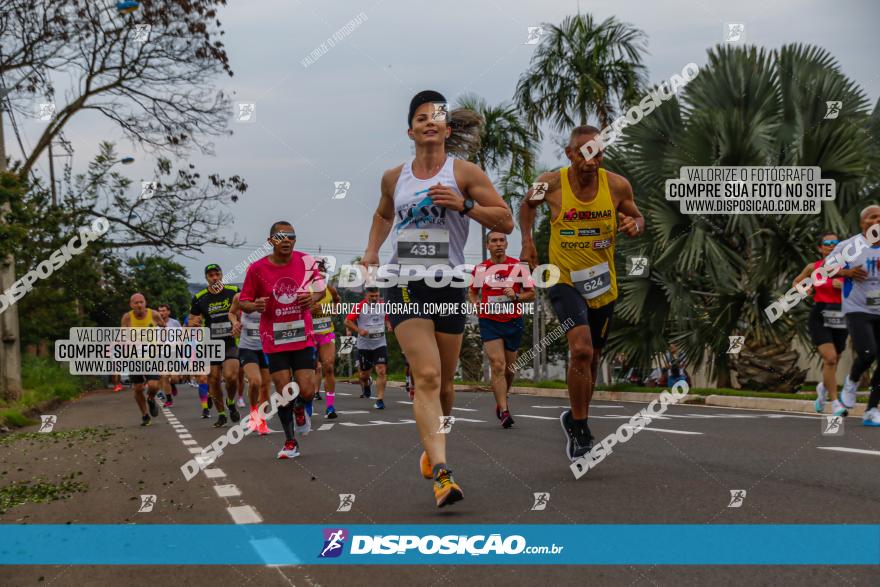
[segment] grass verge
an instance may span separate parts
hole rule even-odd
[[[86,390],[98,388],[100,383],[98,378],[71,375],[65,368],[51,359],[24,355],[22,359],[22,381],[23,391],[20,398],[11,403],[0,402],[0,425],[15,428],[35,424],[34,420],[28,417],[28,413],[54,401],[66,401],[74,398]]]

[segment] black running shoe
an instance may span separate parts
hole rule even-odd
[[[154,399],[148,399],[148,405],[150,416],[154,418],[158,416],[158,407]]]
[[[231,403],[227,402],[227,410],[229,413],[232,423],[236,423],[240,421],[240,415],[236,407],[234,402]]]
[[[208,419],[210,416],[210,411],[208,408],[204,408],[202,411],[202,419]]]
[[[586,424],[580,429],[576,426],[571,414],[571,410],[565,410],[560,417],[560,422],[566,437],[566,455],[572,462],[588,453],[591,449],[593,444],[593,439]]]
[[[213,427],[218,428],[226,426],[227,422],[227,418],[225,414],[219,414],[217,421],[213,424]]]
[[[313,399],[315,401],[322,401],[322,399],[319,389],[318,392],[317,390]]]
[[[142,421],[141,426],[147,427],[146,426],[151,426],[151,417],[148,415],[143,415],[142,417]]]
[[[510,410],[504,410],[501,414],[501,424],[503,428],[507,429],[512,427],[515,422],[509,411]]]

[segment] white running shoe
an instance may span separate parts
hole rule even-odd
[[[277,456],[278,459],[291,459],[300,456],[300,453],[298,449],[298,444],[294,441],[286,441],[283,447],[279,452]]]
[[[832,403],[832,414],[835,416],[847,416],[848,412],[847,408],[838,400],[834,400]]]
[[[840,393],[840,402],[847,408],[853,408],[856,403],[856,394],[858,387],[857,383],[851,381],[847,374],[842,391]]]
[[[820,381],[816,387],[817,398],[815,400],[814,404],[814,408],[817,413],[822,413],[824,409],[827,398],[827,390],[823,382]]]
[[[863,417],[863,423],[865,426],[880,427],[880,411],[876,407],[866,411]]]

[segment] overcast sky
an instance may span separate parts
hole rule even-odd
[[[863,87],[873,105],[880,94],[880,38],[876,31],[880,10],[875,0],[849,1],[686,0],[593,2],[569,0],[526,2],[483,0],[430,2],[409,0],[349,1],[232,0],[219,14],[226,32],[224,40],[236,76],[218,80],[223,88],[235,93],[236,101],[256,103],[256,123],[231,123],[234,136],[217,141],[215,157],[193,156],[201,171],[243,175],[251,188],[232,209],[236,221],[225,232],[249,241],[242,249],[211,247],[193,258],[177,257],[197,282],[207,262],[231,269],[262,243],[273,220],[290,219],[298,232],[298,249],[336,255],[342,263],[363,252],[383,170],[412,158],[405,117],[411,95],[426,88],[441,91],[451,101],[465,92],[474,92],[493,104],[510,98],[536,47],[524,44],[529,26],[558,22],[579,9],[601,20],[612,15],[643,30],[648,38],[647,70],[653,84],[679,72],[689,61],[704,65],[707,50],[721,41],[726,22],[743,22],[747,42],[771,49],[792,42],[812,43],[830,51],[847,74]],[[137,156],[136,164],[122,168],[138,185],[152,173],[153,162],[124,140],[109,121],[85,116],[74,120],[65,133],[73,144],[79,169],[94,156],[99,141],[117,137],[119,153]],[[367,17],[354,31],[306,68],[300,61],[361,12]],[[466,253],[470,263],[480,259],[479,227],[473,223]],[[549,143],[540,157],[543,165],[555,168],[562,163]],[[352,187],[345,199],[333,200],[334,181],[350,181]],[[23,124],[31,143],[36,136],[36,122]],[[518,256],[520,239],[515,230],[509,252]],[[7,132],[7,149],[14,157],[19,154]],[[47,171],[45,156],[38,169]]]

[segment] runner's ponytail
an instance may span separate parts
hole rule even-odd
[[[445,142],[446,153],[461,159],[468,159],[480,149],[481,143],[481,134],[484,123],[483,117],[474,111],[464,108],[457,108],[450,113],[448,124],[452,132]]]

